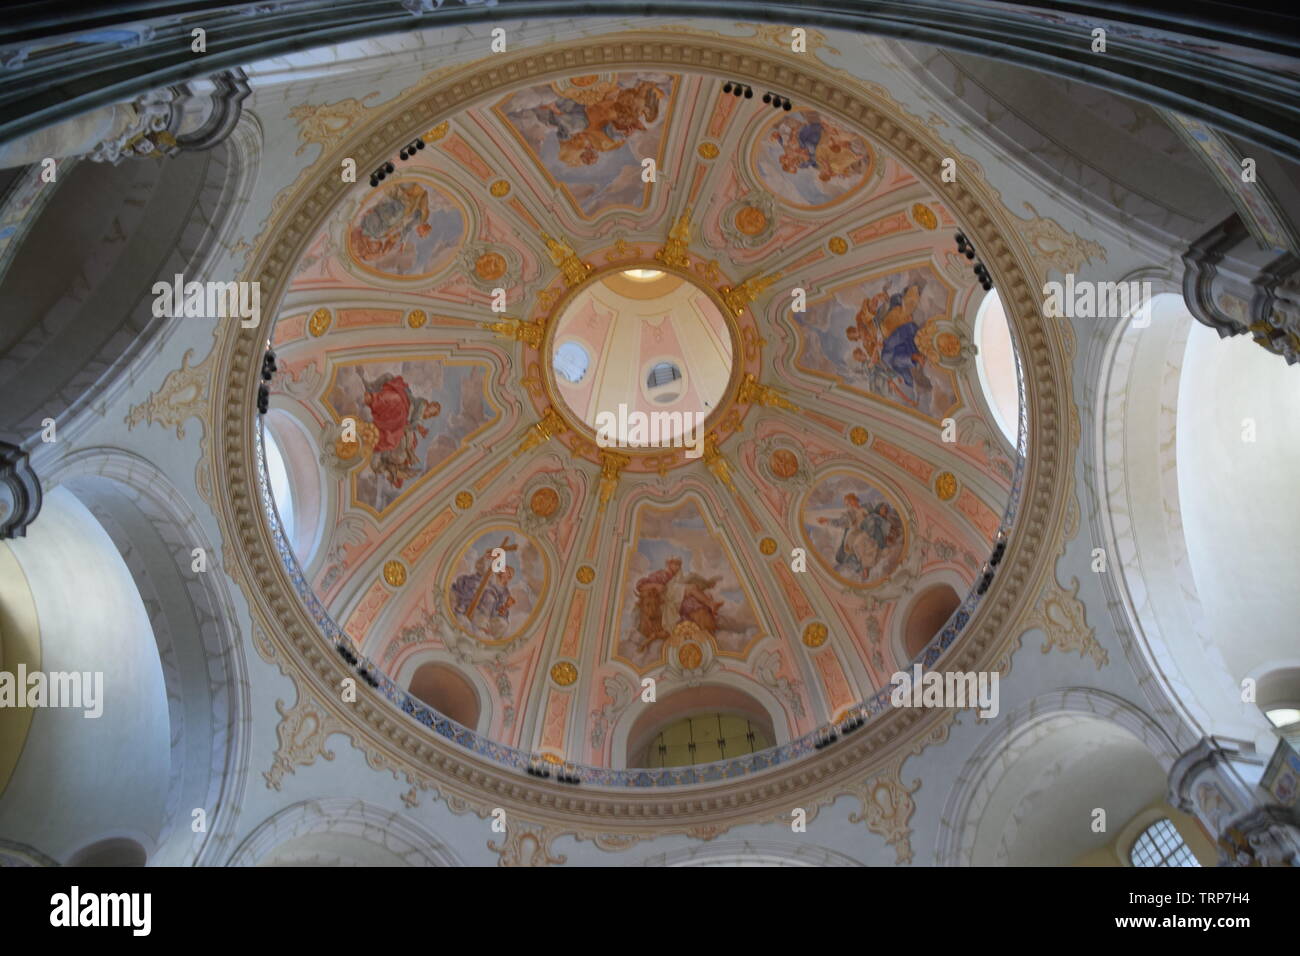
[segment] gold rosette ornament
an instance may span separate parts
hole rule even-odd
[[[334,443],[335,456],[341,461],[356,464],[367,462],[378,441],[379,431],[375,424],[366,420],[355,419],[356,441],[347,440],[344,435],[344,427],[340,424],[340,432]]]

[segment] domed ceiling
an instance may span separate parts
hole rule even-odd
[[[983,572],[1011,498],[1015,455],[992,419],[975,370],[972,322],[984,293],[952,240],[956,224],[944,204],[889,152],[837,119],[795,103],[789,111],[725,93],[718,77],[648,71],[587,75],[518,87],[409,137],[423,142],[372,187],[364,171],[303,254],[271,335],[280,368],[267,421],[290,472],[301,579],[355,648],[398,688],[398,703],[429,725],[439,718],[401,694],[423,665],[447,666],[473,687],[472,739],[595,768],[629,767],[644,679],[653,677],[658,701],[686,710],[744,711],[743,698],[763,710],[777,743],[788,745],[872,699],[910,659],[907,623],[934,584],[967,596]],[[597,416],[679,411],[660,441],[607,442]]]

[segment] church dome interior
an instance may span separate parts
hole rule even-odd
[[[1152,5],[996,4],[964,0],[824,6],[447,0],[289,0],[268,4],[118,4],[41,19],[27,10],[0,34],[0,867],[784,866],[1178,868],[1300,866],[1300,551],[1300,423],[1300,35],[1293,17],[1252,5],[1250,34],[1213,3],[1165,14]]]
[[[584,779],[632,784],[693,782],[696,772],[602,775],[597,770],[637,770],[625,743],[632,711],[612,721],[606,707],[662,680],[665,702],[690,687],[698,709],[739,694],[770,725],[771,753],[697,771],[724,777],[812,753],[819,727],[882,710],[892,674],[917,659],[932,663],[957,637],[979,596],[975,590],[997,543],[1011,533],[1019,444],[1019,375],[1009,328],[984,328],[986,364],[977,372],[971,329],[988,296],[946,233],[956,222],[942,201],[881,144],[811,108],[740,116],[720,77],[645,71],[568,77],[512,91],[399,138],[426,145],[377,185],[359,182],[340,197],[298,259],[268,340],[278,366],[262,450],[287,571],[329,620],[324,638],[366,659],[389,700],[436,731],[483,752],[581,766]],[[476,727],[455,726],[409,691],[416,668],[436,661],[479,689]],[[609,110],[627,138],[607,156],[554,152],[556,132]],[[294,487],[320,488],[317,521],[352,532],[334,553],[295,545]],[[919,638],[908,604],[939,581],[968,599]],[[793,292],[757,310],[747,298],[781,275]],[[640,155],[679,173],[668,190],[641,175]],[[712,102],[704,144],[685,122]],[[1017,440],[1006,440],[995,404],[1009,405]],[[552,437],[519,427],[530,418],[555,423]],[[312,441],[278,439],[292,430]]]

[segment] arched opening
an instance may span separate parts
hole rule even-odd
[[[1256,681],[1256,703],[1274,729],[1290,742],[1293,747],[1300,749],[1300,666],[1276,668],[1265,672]]]
[[[480,703],[478,694],[472,683],[450,666],[436,663],[426,663],[418,668],[412,678],[408,689],[411,694],[435,710],[464,727],[477,730],[480,712]]]
[[[170,743],[167,778],[161,782],[164,813],[157,832],[126,820],[107,821],[88,837],[108,832],[132,837],[146,847],[154,865],[189,865],[204,862],[221,843],[238,780],[223,770],[239,761],[249,725],[239,716],[247,711],[248,688],[234,611],[221,576],[211,572],[216,553],[193,512],[167,478],[139,458],[114,450],[86,447],[64,458],[50,477],[58,493],[84,505],[102,533],[107,533],[114,558],[121,561],[148,616],[148,642],[138,650],[161,669],[164,731]],[[198,835],[191,829],[192,809],[205,808],[207,829]],[[105,673],[106,696],[117,721],[120,704]],[[137,747],[149,745],[147,736],[136,739]]]
[[[688,688],[660,700],[634,723],[628,736],[627,767],[649,767],[686,766],[730,758],[764,749],[778,742],[771,717],[758,701],[738,689],[720,686]]]
[[[147,861],[147,854],[144,848],[136,841],[126,838],[110,838],[92,844],[78,851],[69,858],[67,865],[79,867],[144,867]]]
[[[315,832],[303,835],[286,841],[274,849],[268,857],[259,862],[260,867],[401,867],[410,865],[397,853],[373,839],[346,833]]]
[[[1018,427],[1020,411],[1017,369],[1014,346],[1006,312],[995,287],[986,293],[978,309],[974,325],[974,338],[977,345],[976,364],[977,373],[986,403],[1003,436],[1012,447],[1018,446]]]
[[[39,163],[22,173],[53,194],[30,207],[37,212],[0,261],[0,300],[6,303],[5,321],[0,324],[0,439],[21,445],[39,431],[46,417],[61,423],[99,396],[122,370],[149,350],[172,319],[154,314],[154,284],[178,274],[196,280],[229,217],[235,170],[229,143],[208,150],[183,152],[162,162],[134,160],[115,165],[80,160],[60,168],[56,184],[42,183]]]
[[[660,729],[647,746],[639,765],[649,768],[687,766],[723,760],[756,752],[771,746],[771,738],[762,725],[756,725],[750,717],[713,711],[684,717]]]
[[[224,863],[229,866],[405,866],[436,867],[462,865],[460,861],[436,834],[426,829],[404,812],[387,810],[353,797],[322,797],[296,803],[280,810],[257,825]]]
[[[317,447],[294,415],[282,408],[272,408],[265,417],[265,451],[268,482],[285,535],[301,567],[309,568],[325,532],[322,519],[326,489],[321,472]]]
[[[1248,741],[1271,752],[1274,729],[1256,704],[1242,701],[1241,681],[1295,662],[1293,621],[1300,615],[1300,554],[1293,545],[1300,532],[1300,512],[1278,504],[1291,499],[1290,478],[1300,470],[1300,424],[1292,412],[1300,403],[1300,381],[1285,364],[1244,338],[1223,340],[1192,318],[1179,294],[1159,294],[1132,321],[1119,324],[1109,345],[1101,398],[1099,446],[1105,495],[1105,554],[1123,573],[1100,576],[1124,614],[1120,633],[1133,633],[1143,662],[1157,678],[1151,685],[1186,728],[1185,746],[1206,735]]]
[[[561,343],[556,349],[554,365],[557,376],[563,381],[570,384],[577,384],[582,381],[590,364],[590,356],[580,343],[572,341]]]
[[[774,867],[849,867],[862,865],[859,861],[843,853],[805,841],[788,843],[778,840],[759,841],[751,838],[740,841],[711,841],[707,843],[698,842],[689,846],[656,854],[640,862],[640,866],[686,867],[721,866]]]
[[[285,535],[291,542],[294,538],[295,522],[295,513],[292,489],[283,455],[272,429],[266,431],[266,464],[269,483]]]
[[[907,660],[915,659],[939,630],[943,627],[961,602],[961,596],[947,583],[939,583],[926,589],[917,596],[910,607],[903,629],[903,642]]]
[[[1177,434],[1177,476],[1180,511],[1190,566],[1207,627],[1237,685],[1250,674],[1296,657],[1295,621],[1300,617],[1300,547],[1300,508],[1295,506],[1295,477],[1300,471],[1300,375],[1245,337],[1220,340],[1216,332],[1196,322],[1191,323],[1178,391]]]
[[[975,799],[967,811],[964,864],[980,866],[1124,866],[1136,839],[1148,822],[1167,817],[1194,858],[1211,866],[1217,858],[1215,848],[1194,819],[1167,804],[1167,769],[1132,731],[1108,720],[1081,713],[1053,713],[1028,720],[989,751],[975,775],[979,780]]]
[[[151,618],[159,613],[158,606],[145,604],[127,562],[95,515],[68,488],[56,487],[45,498],[39,533],[0,544],[19,568],[36,611],[39,669],[47,689],[45,699],[27,698],[30,723],[25,742],[0,797],[0,837],[25,843],[56,859],[65,859],[105,833],[133,833],[152,848],[163,838],[170,814],[173,722],[164,672]]]

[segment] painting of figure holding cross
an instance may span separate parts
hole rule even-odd
[[[450,576],[447,598],[448,606],[457,625],[480,640],[495,644],[512,639],[526,627],[538,605],[546,583],[545,559],[533,540],[512,529],[496,529],[479,534],[461,554]]]

